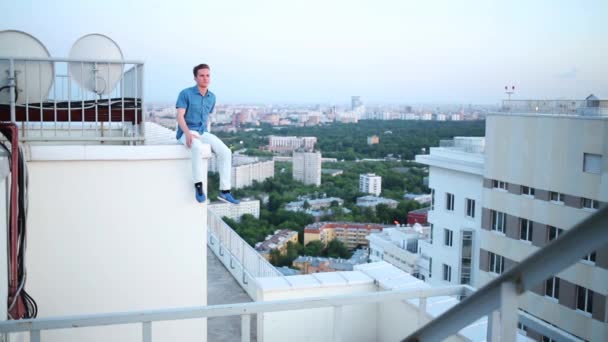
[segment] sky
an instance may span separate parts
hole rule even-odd
[[[193,85],[192,66],[204,62],[211,66],[211,90],[216,94],[218,103],[349,103],[351,95],[360,95],[365,103],[438,103],[493,104],[505,98],[504,85],[516,85],[515,99],[581,99],[592,93],[608,99],[608,0],[567,1],[553,0],[470,1],[404,0],[246,0],[136,1],[120,0],[86,1],[0,0],[0,30],[9,29],[25,31],[39,39],[54,57],[67,57],[71,46],[81,36],[91,33],[105,34],[118,43],[126,59],[145,61],[145,97],[148,102],[174,102],[180,90]]]

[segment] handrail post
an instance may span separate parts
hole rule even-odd
[[[149,321],[147,321],[142,323],[142,341],[145,342],[151,342],[152,340],[152,335],[151,322]]]
[[[500,295],[501,293],[500,313],[501,319],[500,330],[501,342],[516,342],[516,337],[518,310],[518,297],[515,283],[512,281],[501,283],[501,288]]]
[[[241,342],[248,342],[250,341],[251,323],[250,325],[251,319],[251,315],[247,314],[243,314],[245,315],[241,315]]]

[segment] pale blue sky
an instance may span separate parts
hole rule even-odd
[[[503,88],[505,84],[516,84],[516,98],[583,98],[591,92],[608,99],[608,0],[567,1],[529,0],[491,1],[322,0],[206,1],[121,1],[117,0],[85,1],[0,0],[0,28],[26,31],[42,41],[54,57],[66,57],[73,42],[87,33],[100,33],[110,36],[120,45],[126,58],[144,60],[146,64],[145,88],[147,101],[174,101],[180,89],[193,84],[191,70],[196,63],[207,62],[212,66],[212,88],[220,102],[290,103],[317,102],[347,103],[352,95],[361,95],[366,103],[390,102],[395,103],[431,102],[452,103],[496,103],[504,97]]]

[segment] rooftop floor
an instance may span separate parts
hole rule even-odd
[[[211,250],[207,248],[207,270],[208,288],[207,295],[208,305],[236,303],[253,302],[250,298]],[[222,317],[209,318],[207,322],[207,341],[211,342],[240,341],[240,335],[241,323],[239,315],[238,316]],[[257,341],[256,318],[254,314],[251,321],[251,326],[252,330],[251,341]]]

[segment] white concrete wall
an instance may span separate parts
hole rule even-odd
[[[473,237],[471,275],[471,285],[475,284],[476,273],[479,267],[479,252],[478,233],[481,226],[482,200],[482,190],[483,180],[481,175],[463,172],[439,167],[431,166],[429,174],[429,187],[435,190],[434,209],[429,212],[428,222],[434,225],[433,242],[429,250],[422,250],[422,253],[432,257],[432,277],[425,280],[432,284],[448,284],[443,278],[443,263],[452,267],[452,276],[450,284],[460,284],[462,244],[462,230],[473,230]],[[466,217],[466,198],[475,200],[475,218]],[[453,246],[444,246],[444,232],[446,228],[453,231]],[[454,194],[454,210],[449,212],[446,208],[446,193]]]
[[[258,316],[258,341],[264,342],[287,341],[293,342],[302,341],[331,341],[333,337],[334,317],[332,308],[321,308],[285,312],[269,313]],[[287,277],[298,284],[295,288],[285,284],[277,288],[269,289],[263,284],[257,301],[318,297],[324,297],[357,293],[376,292],[376,286],[371,278],[353,285],[346,284],[343,280],[341,284],[323,284],[323,280],[318,281],[316,277],[338,277],[336,273],[319,273],[314,275],[294,276]],[[343,341],[379,341],[377,337],[376,312],[376,304],[364,304],[343,307],[342,322],[344,328],[341,336]],[[344,274],[351,273],[358,273],[362,277],[366,276],[358,272],[339,272]]]
[[[608,119],[595,117],[575,117],[548,115],[535,115],[498,114],[486,116],[486,178],[496,179],[517,184],[527,185],[546,190],[550,190],[577,196],[608,201],[608,139]],[[604,166],[600,175],[583,172],[583,153],[602,154]]]
[[[117,312],[206,305],[206,205],[195,202],[191,181],[191,168],[188,153],[179,146],[103,146],[66,148],[62,146],[41,146],[32,148],[28,165],[30,173],[27,261],[28,273],[28,291],[38,303],[40,317]],[[43,341],[141,341],[141,325],[104,327],[62,330],[42,333]],[[154,341],[189,341],[206,339],[206,320],[199,320],[153,323],[152,331]]]

